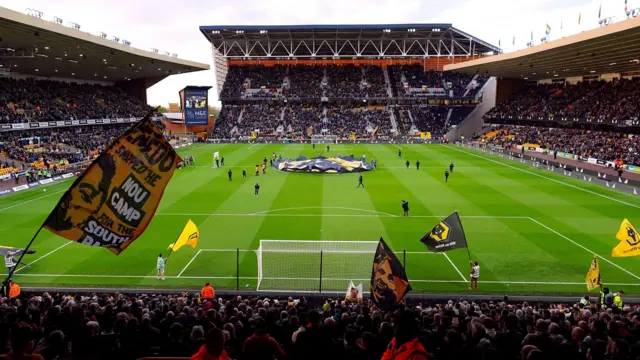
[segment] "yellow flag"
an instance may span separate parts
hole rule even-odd
[[[199,234],[197,227],[193,221],[189,220],[182,232],[178,240],[174,243],[168,247],[173,251],[177,251],[183,246],[187,245],[193,247],[191,248],[196,248],[198,244]]]
[[[625,218],[621,225],[619,230],[616,235],[616,237],[620,242],[612,251],[612,257],[623,257],[636,256],[640,255],[640,236],[634,226]]]
[[[586,276],[585,280],[587,285],[587,289],[590,290],[601,286],[600,271],[597,257],[595,254],[589,270]]]

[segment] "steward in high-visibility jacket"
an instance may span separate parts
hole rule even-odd
[[[586,307],[586,306],[590,305],[590,302],[589,297],[590,296],[586,295],[582,298],[581,297],[580,304],[581,304]]]
[[[215,297],[215,292],[213,287],[207,282],[201,291],[201,297],[208,300],[213,300]]]
[[[614,305],[615,305],[620,309],[622,309],[623,305],[622,296],[624,293],[621,289],[620,291],[614,294]]]
[[[9,281],[8,285],[9,289],[9,294],[8,294],[10,298],[15,298],[19,296],[21,292],[20,286],[16,284],[12,281]]]

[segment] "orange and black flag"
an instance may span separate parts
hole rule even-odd
[[[428,249],[434,252],[443,252],[459,248],[468,248],[466,237],[463,230],[460,218],[457,212],[455,212],[440,222],[428,233],[419,240],[426,245]]]
[[[154,215],[167,185],[181,159],[160,130],[148,116],[135,124],[109,146],[76,180],[66,192],[42,225],[55,234],[72,241],[87,245],[107,248],[117,255],[124,250],[143,233]]]
[[[373,262],[370,287],[372,301],[382,309],[390,309],[396,305],[404,302],[405,295],[412,289],[410,285],[404,268],[399,260],[385,242],[382,238],[380,238]]]

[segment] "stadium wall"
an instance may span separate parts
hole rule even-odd
[[[128,81],[124,81],[115,83],[115,86],[121,88],[124,92],[133,97],[135,97],[141,100],[145,103],[147,103],[147,89],[163,79],[163,77],[156,77],[152,78],[135,79]]]
[[[469,139],[483,128],[484,124],[484,115],[496,105],[496,89],[498,81],[495,77],[491,77],[488,81],[483,90],[482,101],[472,112],[469,116],[460,123],[456,128],[452,128],[445,136],[451,141],[461,140],[461,137]]]
[[[495,92],[495,101],[494,106],[507,100],[511,99],[514,94],[518,92],[521,88],[525,86],[525,81],[516,79],[498,79],[497,82]],[[487,92],[485,89],[485,95]]]

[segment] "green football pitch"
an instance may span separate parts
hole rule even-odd
[[[585,294],[585,276],[595,253],[599,255],[603,283],[613,289],[640,295],[640,258],[611,258],[611,250],[619,241],[614,237],[624,217],[640,225],[640,197],[622,194],[609,189],[463,147],[442,145],[331,145],[331,153],[363,155],[378,162],[378,169],[364,174],[364,188],[356,188],[358,174],[326,174],[284,173],[269,169],[266,175],[254,176],[254,166],[274,152],[287,157],[326,155],[325,147],[297,144],[199,144],[179,149],[182,156],[194,155],[197,165],[177,171],[168,186],[156,214],[145,233],[118,257],[107,250],[73,243],[42,230],[33,247],[38,253],[24,257],[30,266],[20,268],[14,279],[24,287],[95,287],[157,289],[196,289],[209,280],[217,289],[312,291],[345,291],[350,278],[367,286],[376,241],[382,236],[404,264],[414,292],[443,293],[468,293],[469,257],[466,249],[457,249],[444,254],[432,254],[418,240],[444,217],[458,210],[467,236],[471,258],[481,263],[480,294]],[[0,245],[24,247],[71,182],[67,181],[17,193],[0,199]],[[189,218],[197,224],[201,235],[198,248],[184,247],[170,256],[164,281],[156,279],[156,259],[176,239]],[[212,168],[212,154],[217,150],[225,159],[225,168]],[[402,217],[402,199],[410,201],[410,217]],[[456,167],[447,184],[444,171],[451,161]],[[261,184],[260,197],[254,197],[254,183]],[[226,177],[229,166],[233,171],[233,181]],[[242,169],[247,169],[248,179],[241,179]],[[415,160],[421,160],[420,170],[416,170]],[[405,168],[405,160],[411,161],[411,168]],[[278,252],[265,251],[274,248],[285,250]],[[256,251],[263,242],[263,252]]]

